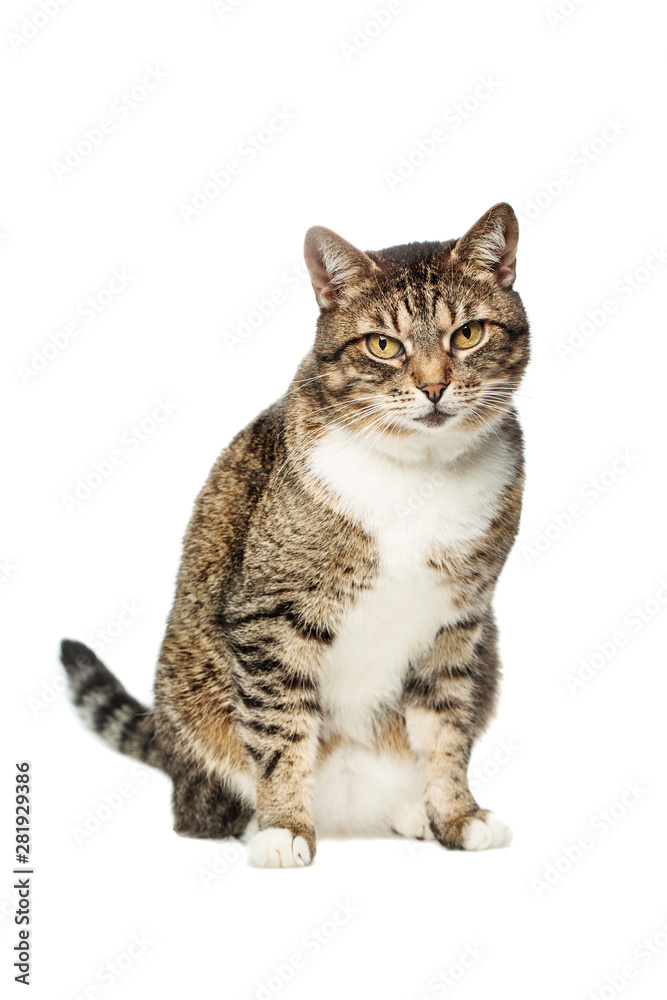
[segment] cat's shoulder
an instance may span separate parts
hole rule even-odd
[[[236,507],[247,512],[249,504],[254,503],[263,491],[273,468],[284,460],[285,399],[280,399],[258,414],[244,429],[239,432],[217,457],[197,498],[196,507],[214,508],[219,511]]]
[[[255,467],[270,468],[279,452],[284,451],[284,434],[286,415],[285,399],[281,398],[261,412],[240,431],[236,435],[220,454],[212,470],[214,474],[239,465],[249,468]]]

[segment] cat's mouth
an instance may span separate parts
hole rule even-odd
[[[451,418],[452,414],[447,413],[439,410],[434,410],[422,416],[413,419],[429,427],[437,427],[442,426],[445,422]]]

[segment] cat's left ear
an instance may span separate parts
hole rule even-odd
[[[370,257],[331,230],[316,225],[308,230],[305,237],[304,256],[318,303],[323,308],[332,308],[347,297],[355,285],[371,277],[375,266]]]
[[[516,273],[516,255],[519,232],[518,221],[514,212],[508,203],[498,203],[488,210],[455,245],[452,251],[452,259],[464,262],[469,262],[483,271],[493,272],[499,285],[504,289],[510,289],[515,281]]]

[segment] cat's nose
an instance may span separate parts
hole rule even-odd
[[[447,384],[434,384],[419,386],[420,390],[426,395],[433,404],[437,404],[446,388],[447,388]]]

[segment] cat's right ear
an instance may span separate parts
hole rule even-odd
[[[304,247],[304,256],[318,304],[323,308],[330,309],[345,299],[355,285],[372,276],[375,265],[371,258],[334,232],[324,227],[314,226],[306,232]]]

